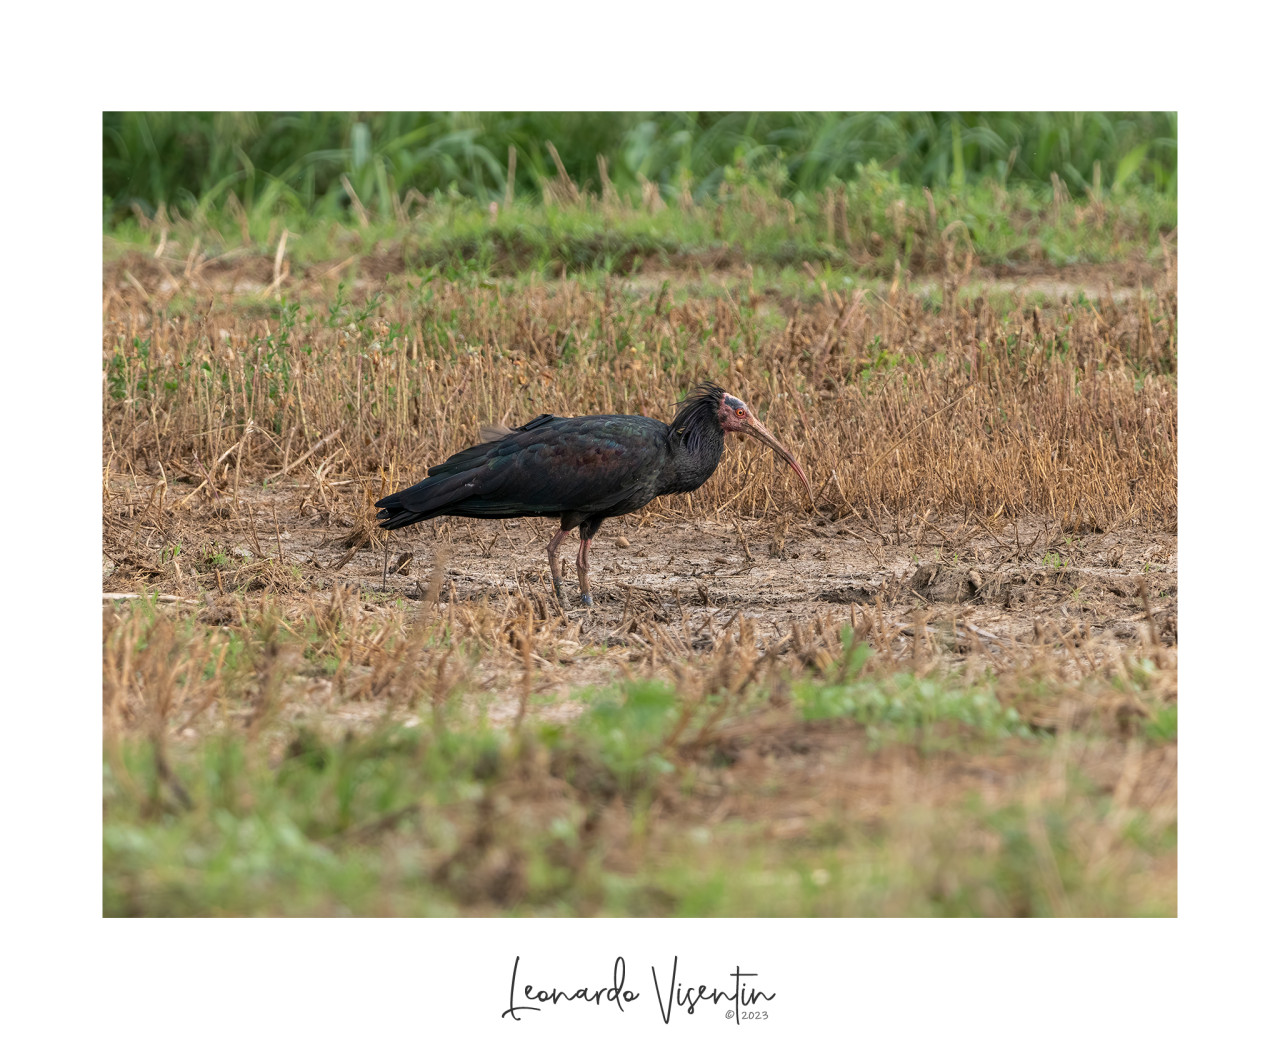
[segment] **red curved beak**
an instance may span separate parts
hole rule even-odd
[[[746,418],[731,426],[732,429],[754,437],[773,450],[787,462],[805,485],[811,504],[813,503],[813,493],[809,481],[793,455],[749,412]]]

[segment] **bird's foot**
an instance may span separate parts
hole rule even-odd
[[[594,605],[593,596],[589,593],[582,593],[581,599],[583,606],[589,608]]]
[[[555,597],[562,607],[567,604],[561,579],[553,579],[553,586]]]

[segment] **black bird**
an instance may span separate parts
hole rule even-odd
[[[588,568],[588,546],[606,518],[635,512],[660,495],[693,491],[708,479],[722,458],[725,432],[741,432],[756,438],[777,452],[792,467],[812,496],[810,484],[793,456],[764,427],[742,401],[709,382],[697,387],[680,405],[672,424],[639,415],[596,415],[567,418],[544,414],[524,425],[462,451],[428,470],[428,479],[376,502],[381,528],[394,529],[442,515],[495,519],[529,516],[559,517],[561,526],[549,543],[548,554],[556,596],[564,600],[556,554],[571,529],[579,529],[577,569],[583,604],[592,605]]]

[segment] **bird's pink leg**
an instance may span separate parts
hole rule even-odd
[[[577,558],[577,570],[583,604],[589,607],[594,604],[590,590],[588,567],[588,550],[591,542],[591,538],[582,538],[580,542]]]
[[[551,540],[548,547],[548,554],[554,591],[557,598],[563,603],[564,599],[560,574],[558,566],[557,553],[565,537],[569,534],[568,529],[559,529]]]

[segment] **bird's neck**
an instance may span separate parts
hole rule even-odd
[[[672,426],[671,444],[672,456],[670,483],[663,486],[662,494],[692,491],[703,484],[716,469],[724,451],[724,432],[712,417],[689,418],[683,425]]]

